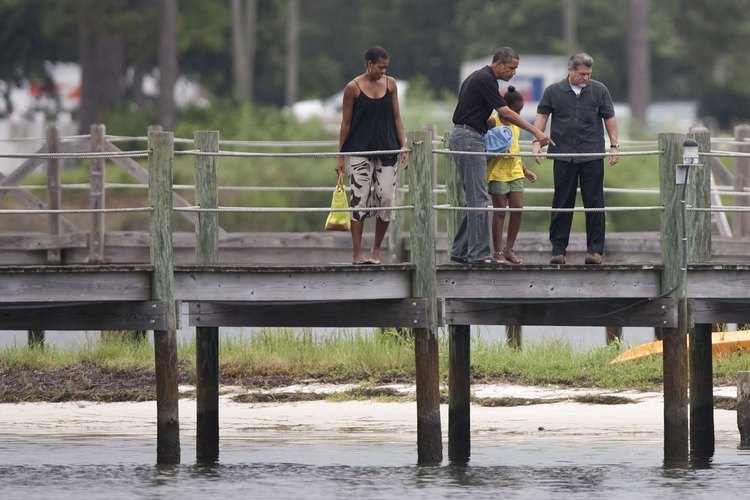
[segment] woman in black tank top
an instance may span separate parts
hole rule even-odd
[[[387,52],[382,47],[376,46],[369,49],[364,56],[366,64],[365,72],[348,83],[344,89],[341,126],[339,137],[340,151],[349,153],[362,152],[362,155],[340,156],[336,166],[337,174],[344,174],[345,159],[348,159],[351,194],[350,207],[362,209],[351,213],[351,230],[354,264],[380,264],[380,248],[390,221],[393,217],[393,211],[367,209],[393,206],[399,155],[374,153],[381,151],[396,151],[405,147],[406,141],[399,106],[396,82],[394,78],[385,75],[390,61]],[[362,252],[361,243],[365,219],[369,216],[376,217],[374,241],[368,257]],[[406,169],[408,158],[406,153],[401,153],[401,166]]]

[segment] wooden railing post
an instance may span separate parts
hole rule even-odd
[[[157,464],[174,464],[180,462],[180,446],[179,429],[177,352],[176,331],[177,322],[174,293],[172,222],[172,192],[173,186],[172,167],[174,151],[173,146],[173,132],[149,132],[149,201],[153,209],[150,227],[150,256],[153,267],[152,278],[152,299],[164,301],[167,329],[154,331],[157,410]]]
[[[736,157],[734,160],[734,188],[735,192],[743,192],[750,184],[750,159],[746,157]],[[750,235],[750,215],[746,212],[737,212],[732,214],[732,232],[735,237],[742,237]],[[736,141],[745,141],[750,139],[750,125],[746,124],[735,126],[734,133],[734,137]],[[750,206],[750,199],[748,196],[739,195],[734,197],[733,204],[737,206]],[[737,147],[737,152],[746,153],[750,152],[750,141]]]
[[[404,242],[404,233],[406,214],[397,212],[394,219],[390,222],[387,233],[388,263],[398,263],[405,261]],[[396,191],[394,198],[394,204],[397,206],[404,205],[404,200],[408,198],[402,190],[407,183],[406,178],[408,171],[408,167],[405,171],[402,167],[401,155],[399,155],[398,163],[399,167],[399,175],[397,176]]]
[[[458,173],[453,156],[448,156],[449,160],[446,162],[447,166],[446,175],[446,186],[447,202],[453,207],[463,207],[465,203],[464,191],[461,179]],[[455,235],[461,222],[462,212],[457,210],[448,211],[447,220],[447,249],[450,254]]]
[[[432,145],[429,132],[418,131],[409,133],[409,143],[412,148],[409,185],[414,208],[411,224],[411,260],[416,266],[412,283],[412,295],[416,298],[426,298],[429,305],[427,316],[430,320],[428,328],[414,328],[416,369],[418,462],[422,464],[434,464],[442,461],[442,440],[440,416],[439,363],[437,331],[438,321],[437,317],[435,261],[435,236],[433,218],[432,188],[431,173]]]
[[[197,326],[196,331],[196,397],[197,409],[196,458],[199,463],[217,462],[219,455],[219,327]],[[196,234],[196,243],[195,252],[197,264],[216,264],[219,259],[219,239],[218,212],[199,212],[195,228]],[[218,207],[218,156],[195,156],[196,204],[203,208],[211,209]],[[195,131],[194,136],[196,148],[203,152],[219,152],[219,131]]]
[[[90,167],[89,172],[90,182],[89,207],[92,209],[101,209],[105,208],[105,162],[104,158],[93,158],[90,162]],[[89,246],[89,261],[93,263],[100,262],[104,259],[105,225],[105,214],[102,212],[93,212],[91,215],[91,228]],[[90,128],[91,152],[100,152],[105,150],[105,126],[98,124],[92,124]]]
[[[51,158],[47,160],[47,186],[48,208],[51,210],[59,210],[61,207],[61,192],[60,161],[56,158]],[[58,131],[55,126],[48,126],[46,132],[47,151],[51,153],[56,153],[59,149],[59,142]],[[49,216],[49,232],[52,237],[59,237],[62,233],[61,214],[52,212]],[[62,261],[62,252],[60,246],[47,250],[47,263],[52,264],[60,264]]]

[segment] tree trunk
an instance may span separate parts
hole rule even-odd
[[[299,68],[299,52],[300,46],[299,42],[300,26],[300,0],[288,0],[287,27],[287,55],[286,74],[285,97],[285,106],[290,107],[297,101],[298,94]]]
[[[564,5],[563,28],[567,57],[577,52],[577,11],[576,0],[565,0]]]
[[[162,0],[162,17],[158,59],[160,72],[159,85],[158,116],[159,123],[165,131],[173,131],[175,122],[175,110],[174,89],[178,74],[177,41],[177,0]]]
[[[632,119],[631,128],[633,132],[639,130],[646,121],[646,116],[651,94],[650,46],[648,36],[649,27],[648,0],[628,0],[628,69],[628,101],[630,106]]]
[[[100,121],[104,112],[119,101],[124,94],[125,56],[125,44],[120,36],[104,32],[97,28],[96,22],[89,18],[88,2],[82,2],[79,14],[79,60],[81,68],[81,99],[79,107],[79,134],[88,134],[91,125]]]
[[[254,68],[256,46],[257,0],[231,0],[231,19],[233,62],[234,88],[235,97],[241,101],[252,101],[253,92]]]

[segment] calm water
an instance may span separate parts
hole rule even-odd
[[[3,499],[82,498],[86,499],[165,498],[194,499],[217,498],[364,498],[389,499],[422,498],[491,498],[537,499],[554,498],[661,499],[746,498],[750,452],[733,449],[719,449],[710,465],[667,467],[663,464],[661,444],[586,443],[524,444],[474,443],[471,463],[465,467],[448,465],[422,467],[415,465],[415,444],[354,441],[271,442],[250,440],[223,441],[220,464],[213,466],[194,465],[194,443],[182,441],[183,465],[155,467],[155,444],[152,440],[68,438],[31,438],[0,435],[0,495]]]

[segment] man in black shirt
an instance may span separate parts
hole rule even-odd
[[[602,153],[602,156],[585,156],[555,157],[553,165],[554,191],[552,208],[574,208],[579,181],[584,208],[604,208],[604,195],[603,190],[604,166],[603,157],[604,145],[603,123],[609,137],[610,145],[609,163],[614,166],[618,161],[618,130],[613,103],[606,85],[591,78],[593,59],[589,54],[579,53],[571,56],[568,66],[568,76],[561,81],[550,85],[546,88],[538,106],[535,124],[540,130],[545,130],[549,116],[552,115],[550,134],[554,141],[553,145],[548,149],[548,153]],[[552,212],[549,232],[552,249],[551,264],[565,264],[566,249],[568,245],[573,215],[570,211]],[[605,237],[605,215],[602,210],[585,213],[587,240],[586,264],[601,264]],[[542,145],[534,141],[532,148],[533,153],[540,153]]]
[[[513,48],[505,47],[495,53],[491,64],[473,72],[462,83],[453,117],[454,126],[450,133],[448,143],[451,150],[481,153],[485,151],[484,147],[483,136],[487,131],[487,121],[495,110],[505,119],[531,133],[538,142],[544,145],[551,144],[550,139],[538,128],[528,122],[508,107],[499,92],[498,80],[509,81],[515,74],[519,64],[519,55]],[[502,263],[492,256],[489,232],[489,212],[482,210],[464,211],[451,250],[451,260],[460,263]],[[487,192],[486,169],[486,156],[479,154],[472,155],[452,155],[464,188],[466,207],[487,208],[491,201]]]

